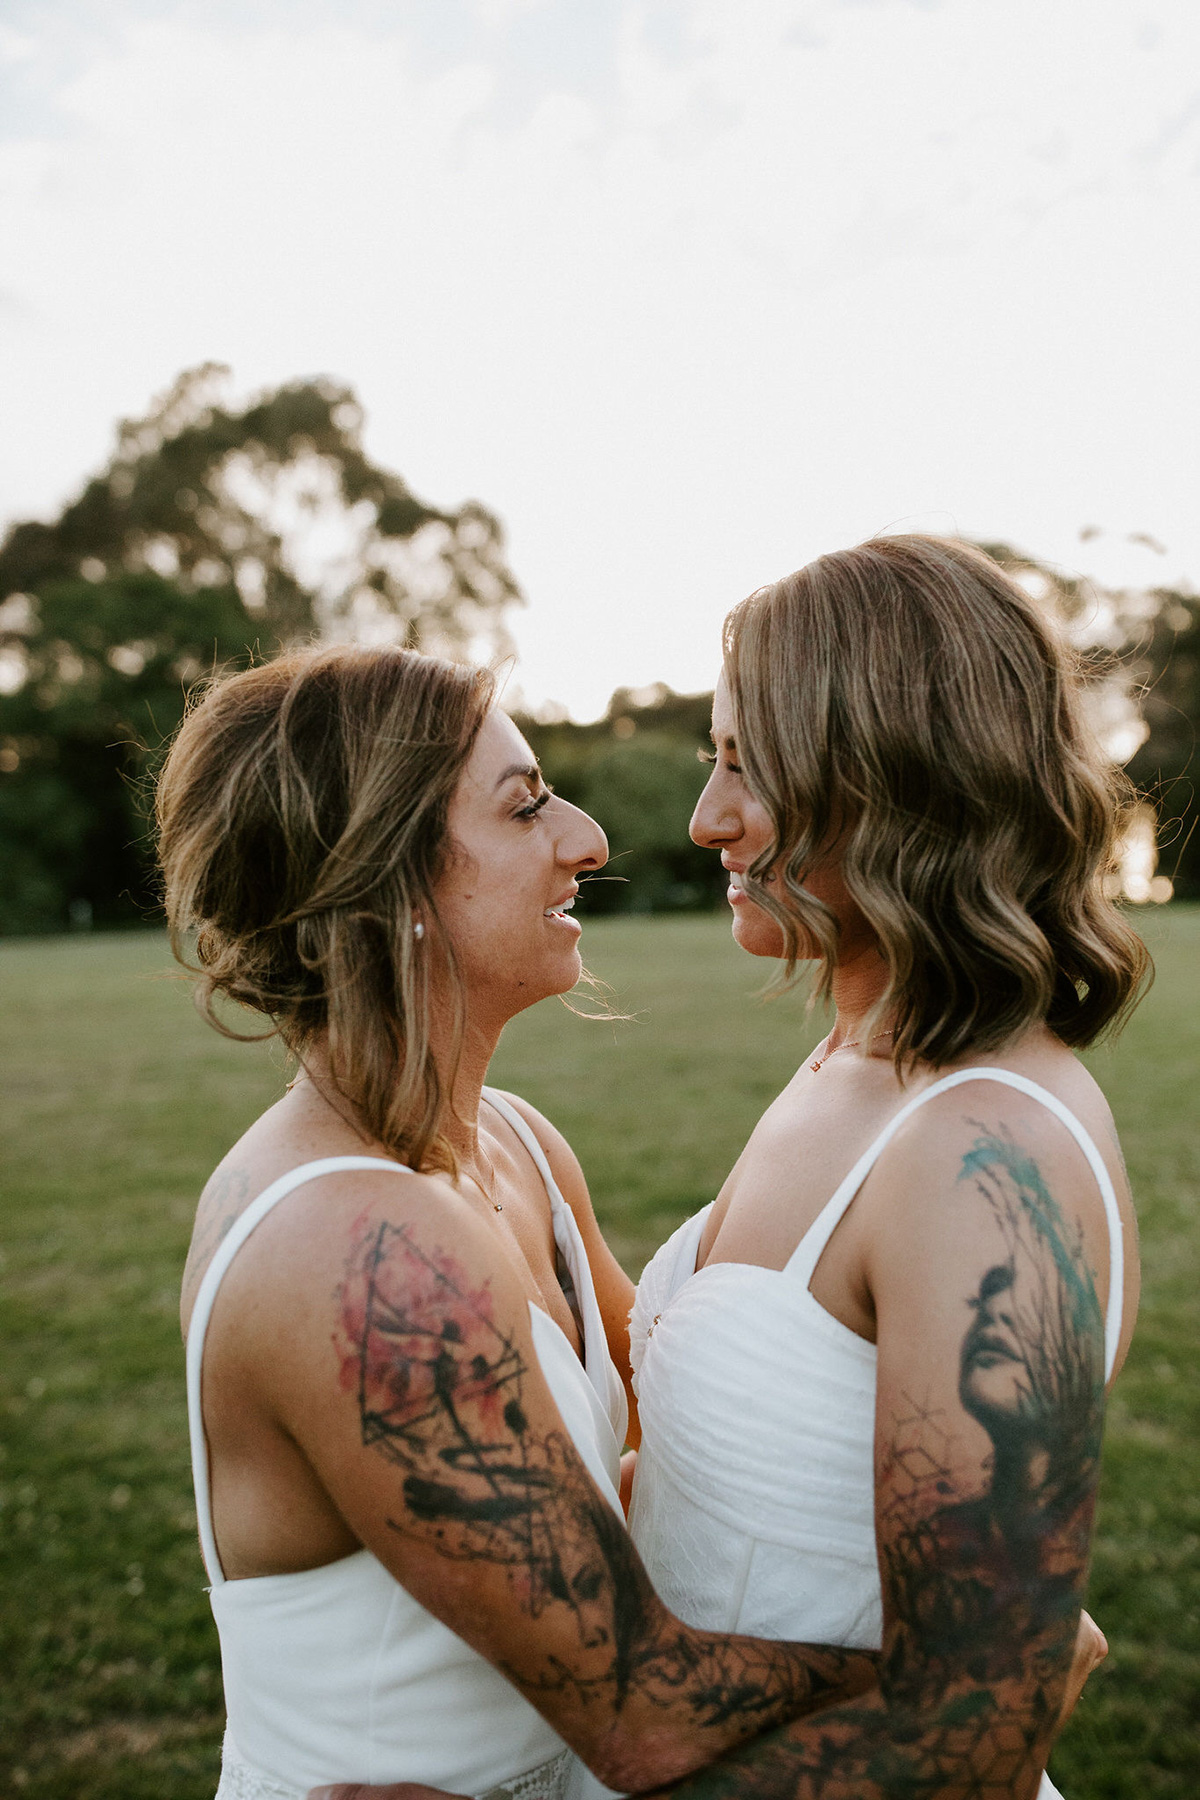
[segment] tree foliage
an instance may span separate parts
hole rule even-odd
[[[155,751],[179,725],[187,690],[209,671],[246,657],[247,619],[236,589],[206,587],[189,594],[150,571],[117,574],[95,584],[79,578],[51,583],[21,609],[12,598],[6,604],[10,631],[23,645],[23,679],[16,691],[0,698],[0,931],[51,929],[74,917],[76,922],[119,923],[145,916],[154,905],[145,774]]]
[[[475,501],[448,512],[418,500],[399,476],[373,463],[361,445],[362,414],[350,389],[326,380],[294,381],[238,407],[224,400],[225,370],[209,364],[184,374],[146,417],[122,424],[111,461],[52,522],[18,522],[0,545],[0,932],[59,928],[72,917],[114,924],[144,917],[153,900],[142,777],[182,715],[185,691],[206,674],[320,635],[398,641],[442,654],[487,656],[508,649],[505,610],[519,599],[496,518]]]
[[[1153,608],[1131,646],[1131,659],[1139,676],[1141,711],[1148,733],[1128,765],[1128,774],[1158,812],[1160,863],[1179,895],[1200,899],[1200,833],[1197,829],[1197,731],[1200,726],[1200,597],[1171,590],[1154,590]]]
[[[221,403],[228,370],[210,363],[184,373],[144,418],[122,423],[113,457],[53,523],[26,521],[13,526],[0,550],[0,600],[13,593],[39,594],[50,582],[149,568],[190,592],[214,586],[237,589],[256,637],[275,648],[319,630],[344,634],[371,630],[450,655],[506,646],[502,614],[520,595],[503,556],[503,535],[496,517],[474,500],[450,512],[419,501],[401,478],[371,461],[362,446],[362,412],[351,389],[327,379],[292,381],[239,407]]]

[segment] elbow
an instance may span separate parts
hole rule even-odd
[[[690,1757],[681,1744],[678,1732],[655,1725],[654,1730],[638,1729],[617,1724],[604,1733],[603,1740],[579,1749],[582,1758],[600,1782],[622,1794],[648,1793],[677,1781],[694,1772],[703,1762],[694,1752]]]

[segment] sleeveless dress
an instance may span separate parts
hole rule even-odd
[[[781,1271],[742,1263],[710,1263],[696,1270],[697,1253],[711,1204],[681,1226],[653,1257],[641,1278],[631,1316],[631,1355],[642,1430],[629,1523],[636,1546],[664,1603],[691,1627],[867,1649],[882,1647],[882,1600],[874,1526],[874,1444],[876,1349],[821,1306],[809,1289],[819,1257],[884,1147],[913,1112],[936,1095],[967,1082],[993,1080],[1039,1100],[1067,1127],[1084,1153],[1103,1197],[1111,1244],[1105,1375],[1111,1374],[1121,1329],[1124,1264],[1120,1217],[1111,1177],[1090,1136],[1056,1096],[1009,1070],[978,1067],[945,1076],[902,1106],[847,1175]],[[1041,1800],[1058,1792],[1044,1776]]]
[[[219,1283],[241,1245],[274,1207],[307,1181],[344,1170],[381,1169],[408,1175],[402,1164],[365,1156],[338,1156],[304,1164],[272,1183],[243,1213],[220,1246],[200,1285],[187,1341],[188,1409],[199,1534],[221,1646],[227,1718],[218,1800],[302,1800],[309,1787],[341,1781],[415,1781],[498,1800],[563,1800],[576,1778],[574,1758],[548,1723],[491,1664],[418,1603],[367,1549],[305,1572],[227,1580],[221,1568],[212,1527],[207,1448],[201,1413],[201,1369],[206,1330]],[[549,1194],[561,1280],[577,1311],[584,1345],[583,1363],[550,1315],[530,1303],[530,1322],[541,1369],[578,1454],[619,1517],[619,1460],[627,1425],[625,1393],[610,1355],[580,1231],[529,1125],[500,1095],[485,1089],[485,1096],[517,1132],[538,1168]]]

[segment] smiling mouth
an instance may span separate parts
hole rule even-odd
[[[553,907],[545,909],[543,916],[549,918],[562,920],[568,912],[573,909],[575,902],[575,895]]]

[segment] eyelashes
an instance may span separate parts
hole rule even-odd
[[[553,789],[547,784],[543,792],[526,806],[518,810],[515,816],[521,819],[528,820],[534,818],[539,811],[547,804],[553,793]]]
[[[703,764],[710,765],[716,765],[718,761],[718,756],[716,752],[709,752],[699,747],[696,752],[697,760]],[[728,772],[740,775],[742,771],[741,765],[730,761],[723,765]]]

